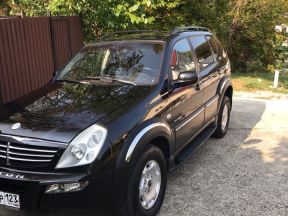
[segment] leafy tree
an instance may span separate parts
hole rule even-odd
[[[281,0],[277,1],[267,0],[250,1],[246,0],[237,0],[234,9],[230,12],[233,17],[230,27],[228,50],[233,61],[235,67],[247,71],[247,62],[260,61],[262,65],[262,68],[266,68],[270,64],[275,63],[276,51],[273,45],[273,41],[275,37],[275,26],[280,19],[280,15],[284,13],[283,9],[286,2]]]
[[[176,0],[89,0],[7,0],[0,3],[0,15],[18,15],[22,13],[31,16],[46,15],[49,9],[53,15],[70,15],[81,14],[83,19],[85,42],[94,41],[104,33],[117,30],[130,29],[152,29],[169,30],[176,26],[183,25],[195,25],[204,26],[215,32],[226,48],[235,69],[243,71],[256,70],[264,70],[270,65],[275,65],[275,60],[278,55],[276,44],[278,39],[274,29],[276,24],[288,23],[287,15],[288,7],[288,0]],[[256,61],[254,67],[247,67]]]
[[[77,1],[71,0],[52,0],[48,7],[54,15],[59,15],[82,14],[85,27],[86,41],[95,40],[95,37],[99,37],[103,32],[107,32],[115,30],[145,28],[149,28],[150,24],[157,22],[156,20],[159,19],[158,12],[163,11],[168,11],[177,6],[179,0],[170,0],[166,1],[162,0],[141,0],[143,1],[135,0],[126,1],[112,0],[107,1],[97,0],[81,0]]]
[[[6,1],[0,3],[0,15],[6,16],[13,15],[19,15],[21,14],[29,16],[40,16],[47,15],[47,9],[49,2],[49,0],[4,0]]]

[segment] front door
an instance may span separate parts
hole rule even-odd
[[[171,106],[171,126],[175,129],[176,137],[176,149],[187,143],[203,126],[204,117],[203,98],[203,91],[201,87],[197,84],[195,84],[175,89],[170,96]],[[176,43],[173,49],[171,56],[170,70],[171,70],[173,81],[176,81],[180,72],[191,71],[196,71],[196,65],[192,54],[191,47],[187,39],[182,39]]]
[[[217,88],[219,84],[220,78],[218,71],[219,66],[215,56],[216,55],[215,51],[212,51],[212,44],[207,41],[213,39],[212,36],[194,36],[189,38],[195,52],[198,62],[200,68],[199,77],[199,81],[204,91],[204,97],[203,101],[205,108],[205,114],[204,125],[209,124],[215,117],[217,113],[217,109],[218,105],[219,97],[217,94]]]

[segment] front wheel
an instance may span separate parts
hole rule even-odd
[[[164,156],[162,152],[159,148],[155,146],[151,146],[145,151],[135,165],[130,178],[127,189],[125,205],[123,205],[121,211],[121,215],[132,216],[155,216],[159,211],[162,205],[165,193],[167,180],[167,173],[166,162]]]
[[[225,136],[227,132],[229,124],[230,119],[231,107],[230,99],[226,96],[225,95],[220,106],[218,115],[216,129],[213,135],[213,137],[217,138],[221,138]]]

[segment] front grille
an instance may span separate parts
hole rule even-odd
[[[4,165],[20,167],[27,167],[31,168],[42,167],[46,167],[50,165],[57,154],[59,150],[57,147],[50,147],[34,145],[29,145],[21,143],[8,142],[0,141],[0,164]]]

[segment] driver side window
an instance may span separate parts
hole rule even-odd
[[[195,64],[192,57],[192,52],[189,44],[187,40],[186,39],[182,39],[176,43],[173,49],[170,62],[170,66],[173,78],[174,81],[178,79],[179,73],[187,71],[196,71]]]

